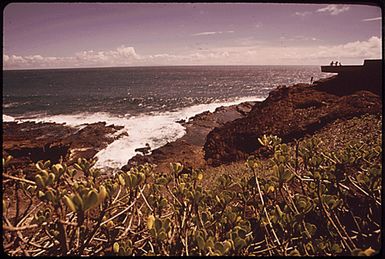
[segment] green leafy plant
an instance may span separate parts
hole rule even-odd
[[[245,163],[248,173],[239,178],[224,174],[217,178],[214,186],[209,187],[202,185],[207,173],[199,169],[187,169],[180,163],[171,163],[169,174],[158,173],[154,165],[146,164],[137,166],[127,171],[117,170],[110,175],[102,175],[100,171],[94,168],[95,160],[80,159],[70,166],[63,161],[54,165],[49,161],[38,161],[35,174],[27,179],[21,170],[14,176],[8,168],[12,157],[3,158],[3,174],[7,181],[3,186],[11,200],[16,200],[16,206],[3,198],[4,249],[8,254],[33,256],[44,255],[64,256],[69,255],[118,255],[122,256],[141,255],[297,255],[319,256],[330,255],[372,255],[377,253],[380,247],[382,150],[380,140],[372,143],[353,142],[338,150],[328,151],[322,149],[322,142],[316,138],[296,142],[294,146],[283,144],[281,138],[274,136],[264,136],[259,139],[260,144],[273,151],[272,157],[263,161],[251,156]],[[19,196],[24,198],[27,206],[22,207]]]

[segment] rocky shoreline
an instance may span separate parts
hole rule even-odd
[[[81,157],[89,159],[94,157],[96,153],[105,148],[109,144],[120,137],[125,134],[119,134],[123,126],[108,125],[104,122],[86,124],[80,129],[67,126],[65,124],[26,122],[3,122],[3,157],[10,155],[13,157],[10,165],[17,169],[18,167],[28,171],[34,167],[30,165],[40,160],[50,160],[55,163],[62,159],[70,164],[76,161]]]
[[[130,159],[127,165],[121,169],[126,170],[136,165],[146,162],[156,164],[159,171],[169,171],[169,162],[179,162],[185,165],[185,167],[205,167],[206,163],[204,156],[203,147],[206,141],[207,134],[215,128],[220,127],[231,121],[245,117],[251,110],[255,102],[245,102],[240,104],[224,107],[219,107],[213,112],[208,111],[198,114],[191,118],[186,122],[180,122],[186,129],[186,134],[182,137],[159,148],[154,150],[148,155],[137,155]]]
[[[70,127],[64,124],[37,122],[20,122],[13,121],[9,122],[3,122],[3,157],[10,155],[13,157],[11,164],[16,169],[22,168],[26,171],[33,170],[33,164],[40,160],[50,160],[55,163],[62,159],[69,164],[71,164],[81,157],[87,159],[91,159],[101,150],[105,148],[111,143],[127,133],[120,131],[124,126],[108,125],[104,122],[86,124],[80,128]],[[186,121],[180,121],[178,122],[186,128],[186,134],[181,138],[164,146],[152,151],[151,155],[145,156],[137,155],[130,160],[127,166],[122,167],[125,169],[137,164],[147,162],[153,162],[157,164],[167,164],[167,170],[169,162],[176,160],[188,164],[204,165],[204,156],[202,152],[202,148],[205,142],[207,134],[213,129],[233,120],[243,117],[250,111],[254,104],[252,101],[226,107],[219,107],[213,112],[208,111],[198,114]]]
[[[372,84],[366,85],[361,80],[357,86],[350,80],[346,82],[338,76],[330,78],[310,84],[299,84],[288,87],[282,86],[272,91],[266,100],[259,102],[247,102],[226,107],[219,107],[213,112],[207,111],[194,116],[187,121],[179,121],[186,129],[186,133],[183,137],[154,150],[148,155],[137,155],[130,159],[122,169],[127,170],[133,166],[147,162],[156,164],[159,171],[169,171],[169,162],[180,162],[187,167],[204,168],[221,165],[243,160],[252,155],[263,155],[263,150],[258,142],[258,138],[264,134],[272,134],[280,137],[287,142],[310,135],[337,120],[345,120],[366,114],[382,114],[382,103],[378,88]],[[62,124],[26,122],[22,123],[12,122],[3,122],[3,156],[10,155],[14,156],[13,164],[18,168],[42,159],[55,162],[62,158],[69,163],[76,161],[78,157],[92,158],[96,153],[121,136],[120,131],[123,127],[112,125],[107,126],[105,122],[100,122],[86,125],[80,129],[71,128]],[[351,84],[348,91],[345,83]]]
[[[167,171],[169,162],[179,162],[188,167],[205,168],[244,160],[251,155],[256,155],[262,157],[266,156],[263,149],[258,142],[258,138],[265,134],[278,135],[285,143],[314,134],[336,121],[342,121],[368,114],[382,115],[381,85],[378,81],[370,80],[366,82],[360,77],[355,81],[348,77],[338,75],[318,81],[311,84],[299,84],[288,87],[284,86],[277,88],[270,93],[266,100],[259,102],[242,104],[228,107],[221,107],[212,113],[206,112],[195,116],[187,123],[183,124],[186,128],[187,133],[182,138],[155,150],[149,155],[138,155],[132,158],[123,169],[127,169],[135,165],[146,162],[157,164],[158,170]],[[248,107],[243,112],[239,112],[240,107]],[[227,119],[220,119],[223,115]]]

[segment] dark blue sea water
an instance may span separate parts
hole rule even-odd
[[[122,125],[129,136],[114,142],[98,155],[100,165],[123,165],[131,156],[135,155],[134,149],[149,142],[153,149],[184,135],[184,127],[174,122],[180,119],[185,119],[206,110],[213,111],[217,106],[233,104],[249,100],[262,100],[268,96],[269,91],[280,85],[291,85],[297,83],[309,83],[312,76],[315,80],[330,76],[321,72],[319,66],[185,66],[181,67],[146,67],[67,69],[33,70],[23,70],[3,71],[3,120],[28,120],[41,121],[64,122],[71,126],[80,127],[85,123],[105,121],[109,124]],[[123,150],[125,155],[121,155]]]

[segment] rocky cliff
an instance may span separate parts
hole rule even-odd
[[[214,129],[208,134],[206,142],[204,146],[205,158],[209,164],[215,166],[247,158],[250,154],[257,154],[260,147],[258,138],[265,134],[270,134],[279,136],[286,142],[311,134],[337,119],[348,119],[358,115],[381,113],[382,104],[378,89],[371,87],[356,87],[348,88],[343,78],[337,76],[312,85],[300,84],[288,87],[281,87],[271,92],[266,100],[257,103],[246,117],[229,122],[222,126]]]

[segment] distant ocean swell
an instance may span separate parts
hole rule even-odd
[[[200,104],[169,112],[156,112],[132,116],[128,115],[124,116],[103,112],[54,115],[37,115],[28,118],[22,117],[14,117],[3,114],[3,121],[14,121],[23,122],[27,121],[65,123],[68,126],[80,128],[85,126],[85,124],[103,121],[109,125],[113,124],[125,127],[118,133],[126,132],[129,136],[124,136],[114,141],[104,149],[98,152],[96,156],[98,160],[95,167],[108,167],[115,168],[120,167],[126,164],[128,160],[137,154],[134,150],[139,147],[143,147],[147,142],[153,150],[158,148],[181,137],[185,134],[185,128],[175,121],[183,119],[187,120],[188,118],[205,111],[213,112],[217,108],[221,106],[228,106],[248,101],[262,101],[266,97],[254,96],[233,99],[226,102],[216,102],[208,104]]]

